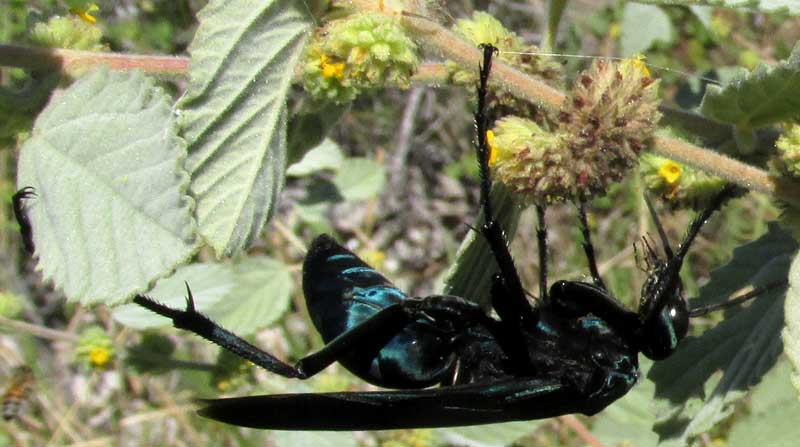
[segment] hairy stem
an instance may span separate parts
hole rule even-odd
[[[189,57],[174,56],[146,55],[96,52],[17,46],[0,44],[0,66],[10,66],[40,71],[50,71],[57,70],[68,73],[103,65],[115,70],[125,70],[140,69],[150,73],[173,74],[183,74],[188,70]]]

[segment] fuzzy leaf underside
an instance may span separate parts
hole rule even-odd
[[[648,50],[657,41],[668,43],[673,40],[673,27],[669,17],[661,8],[655,6],[639,4],[632,2],[628,2],[624,4],[620,41],[621,56],[630,57]],[[649,26],[640,26],[645,21]]]
[[[800,44],[797,44],[788,59],[772,67],[761,65],[744,77],[735,79],[724,87],[709,85],[700,107],[702,114],[717,121],[736,125],[740,133],[748,132],[752,129],[796,118],[800,109],[800,97],[797,93],[800,89]]]
[[[152,282],[168,273],[191,256],[197,247],[196,228],[191,212],[192,200],[186,195],[189,179],[181,167],[186,155],[185,145],[177,135],[169,97],[140,72],[113,72],[104,69],[89,73],[53,99],[37,119],[30,139],[23,145],[18,166],[18,187],[34,187],[37,195],[26,202],[32,223],[39,269],[46,280],[52,280],[57,288],[62,289],[69,300],[85,303],[115,304],[147,289]]]
[[[200,25],[189,49],[192,59],[190,70],[191,81],[180,103],[183,134],[189,144],[187,167],[192,175],[191,191],[197,200],[197,216],[201,235],[215,250],[218,256],[228,256],[247,248],[271,215],[283,184],[286,159],[287,97],[297,61],[303,50],[310,25],[303,10],[302,3],[291,0],[212,0],[198,15]]]

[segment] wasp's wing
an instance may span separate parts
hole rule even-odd
[[[461,385],[431,389],[403,391],[265,395],[201,401],[207,405],[198,412],[203,416],[233,425],[265,429],[294,430],[375,430],[476,425],[509,421],[538,419],[578,412],[593,415],[611,402],[580,395],[574,388],[566,386],[557,379],[510,380],[484,384]]]
[[[314,240],[306,256],[303,268],[303,288],[309,312],[316,327],[326,342],[361,323],[382,309],[406,299],[407,295],[395,287],[384,277],[369,266],[354,254],[340,245],[329,236],[322,234]]]

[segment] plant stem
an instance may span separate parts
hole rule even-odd
[[[183,74],[188,71],[189,58],[181,56],[168,56],[109,53],[17,46],[0,44],[0,66],[9,66],[41,71],[50,71],[57,70],[67,73],[73,73],[77,70],[90,68],[100,65],[106,65],[115,70],[125,70],[140,69],[149,73],[172,74]]]

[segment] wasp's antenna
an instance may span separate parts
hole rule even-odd
[[[666,254],[667,258],[673,258],[673,252],[663,227],[651,201],[648,194],[645,191],[644,196],[644,200],[646,204],[652,219],[657,230]]]
[[[714,197],[709,205],[698,215],[692,221],[683,240],[678,247],[677,252],[669,258],[663,269],[659,271],[659,277],[655,286],[655,294],[653,299],[648,301],[647,306],[643,315],[645,321],[655,319],[662,310],[679,283],[679,274],[684,259],[692,243],[702,227],[711,215],[720,208],[725,201],[735,195],[738,187],[732,184],[728,184]]]
[[[703,316],[715,311],[741,304],[773,290],[788,286],[788,280],[779,280],[760,287],[755,288],[748,292],[723,302],[711,305],[695,308],[690,310],[690,317],[696,317]]]
[[[676,258],[676,262],[682,263],[683,259],[687,253],[690,246],[702,227],[711,215],[719,209],[725,201],[731,198],[736,194],[738,187],[733,184],[728,184],[723,188],[721,192],[716,195],[712,201],[692,222],[683,240],[679,246],[677,252],[671,260]]]

